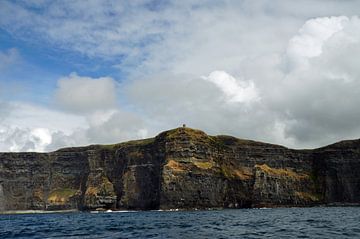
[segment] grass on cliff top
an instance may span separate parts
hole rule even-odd
[[[169,139],[176,139],[182,136],[186,136],[193,140],[197,140],[202,141],[207,140],[212,141],[216,141],[215,137],[209,136],[204,132],[200,130],[188,128],[186,127],[181,127],[173,129],[160,133],[157,137],[145,139],[139,140],[133,140],[125,142],[115,144],[103,145],[98,145],[102,148],[109,149],[114,149],[119,148],[123,146],[142,146],[154,143],[155,140],[160,137],[165,137]]]
[[[184,137],[193,142],[200,143],[219,148],[221,148],[225,147],[225,145],[223,141],[216,136],[211,136],[200,130],[190,128],[186,127],[180,127],[178,128],[166,131],[158,135],[157,137],[164,137],[171,140],[175,140],[180,139]]]
[[[232,136],[226,135],[220,135],[214,136],[208,135],[203,131],[186,127],[179,127],[177,128],[161,132],[156,137],[144,139],[137,140],[133,140],[114,144],[100,145],[93,145],[78,147],[68,147],[57,150],[53,152],[73,152],[85,151],[88,149],[105,149],[112,150],[117,149],[121,147],[136,146],[145,146],[149,144],[153,143],[157,140],[163,138],[167,138],[171,140],[177,139],[186,136],[191,140],[214,146],[220,149],[222,148],[234,146],[264,146],[269,145],[274,147],[287,149],[286,147],[278,145],[266,143],[245,139],[240,139]]]
[[[309,176],[310,175],[297,173],[290,169],[282,168],[272,168],[265,164],[261,164],[263,165],[255,165],[256,168],[260,169],[270,175],[288,177],[296,179],[302,179],[309,178]]]
[[[77,193],[77,189],[63,188],[61,189],[56,189],[52,191],[48,197],[47,201],[51,203],[61,204],[66,203],[69,199],[69,198],[73,196]]]
[[[160,134],[161,135],[165,135],[166,137],[170,139],[180,137],[178,136],[184,135],[188,136],[194,139],[196,139],[205,138],[209,136],[204,132],[200,130],[188,128],[189,127],[181,127],[166,131]]]
[[[225,135],[219,135],[215,136],[210,136],[212,137],[219,143],[225,146],[251,146],[268,147],[270,146],[276,148],[287,149],[286,147],[279,145],[262,142],[253,140],[245,139],[241,139],[233,136]]]
[[[114,149],[119,148],[123,146],[142,146],[150,144],[154,142],[155,140],[155,138],[146,138],[148,139],[137,140],[133,140],[125,142],[115,144],[103,145],[98,145],[102,148],[109,149]]]
[[[251,140],[245,139],[241,139],[233,136],[225,135],[220,135],[214,136],[208,135],[203,131],[186,127],[181,127],[166,131],[161,133],[157,136],[164,136],[169,139],[175,139],[181,136],[187,136],[192,140],[207,143],[217,147],[222,148],[229,146],[261,146],[259,147],[265,146],[269,147],[270,146],[275,148],[288,149],[285,147],[280,145],[272,144]]]

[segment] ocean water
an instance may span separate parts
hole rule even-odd
[[[316,207],[314,208],[287,208],[265,209],[248,209],[205,211],[158,211],[136,212],[86,213],[77,212],[73,213],[10,215],[0,215],[0,238],[124,238],[360,238],[360,207],[332,207],[328,208]]]

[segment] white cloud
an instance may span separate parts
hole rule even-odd
[[[0,126],[0,151],[8,151],[12,152],[27,151],[34,151],[43,152],[47,146],[51,144],[52,140],[51,134],[49,130],[44,128],[38,128],[30,129],[24,128],[12,127]]]
[[[108,77],[94,78],[78,76],[75,72],[66,77],[62,78],[58,80],[58,87],[55,94],[55,98],[57,102],[61,107],[65,109],[76,113],[90,112],[98,110],[105,110],[116,106],[116,83],[112,78]]]
[[[270,107],[277,107],[278,114],[284,116],[285,128],[285,134],[295,139],[297,144],[307,146],[317,145],[317,146],[346,138],[357,138],[360,134],[360,128],[357,123],[360,119],[360,112],[357,106],[360,102],[357,96],[360,91],[360,72],[357,66],[357,57],[360,52],[360,22],[358,17],[346,18],[342,17],[334,18],[330,18],[336,26],[341,21],[341,29],[337,28],[336,34],[332,34],[321,42],[321,51],[314,57],[305,57],[307,64],[296,65],[285,77],[283,81],[277,87],[277,89],[268,100]],[[329,23],[329,18],[318,18],[313,21],[309,20],[305,25],[309,26],[313,23],[317,25],[327,26],[330,33],[335,27]],[[322,29],[318,32],[323,32],[327,30]],[[316,27],[308,31],[313,32]],[[304,30],[303,34],[308,35]],[[306,27],[302,29],[310,29]]]
[[[306,22],[300,29],[297,35],[290,39],[287,49],[286,53],[288,64],[290,64],[290,67],[299,67],[299,65],[305,65],[301,67],[307,67],[308,62],[308,58],[316,57],[322,54],[323,49],[323,45],[335,34],[341,31],[344,27],[349,22],[349,18],[345,16],[341,16],[339,17],[327,17],[311,19]]]
[[[230,102],[247,103],[260,100],[257,90],[253,81],[237,81],[234,77],[223,71],[214,71],[207,77],[201,77],[205,80],[214,83],[218,88],[222,90],[226,97],[226,101]]]
[[[136,107],[140,108],[148,117],[169,127],[174,127],[186,123],[191,127],[201,128],[210,133],[227,133],[240,137],[250,138],[284,144],[293,147],[310,147],[321,146],[341,139],[359,137],[360,131],[358,124],[360,117],[357,105],[360,104],[357,95],[360,90],[360,71],[356,64],[360,49],[360,23],[358,17],[347,18],[341,16],[329,18],[318,18],[305,22],[299,34],[289,38],[288,44],[276,55],[254,59],[249,64],[239,63],[244,76],[241,82],[225,72],[211,72],[209,77],[203,77],[202,81],[195,77],[180,75],[155,76],[132,82],[128,90],[129,97]],[[283,61],[289,63],[293,58],[305,60],[308,64],[295,64],[293,68],[281,73]],[[301,47],[309,45],[309,52],[300,51]],[[250,107],[246,107],[241,103],[251,101]],[[227,102],[232,102],[232,104],[222,104]],[[297,47],[296,51],[289,51]]]
[[[0,6],[0,25],[8,30],[12,33],[23,37],[30,33],[32,37],[27,40],[43,40],[60,48],[74,50],[91,57],[100,56],[105,58],[122,55],[127,55],[131,57],[137,57],[139,49],[143,48],[145,42],[157,40],[158,35],[164,33],[167,28],[165,20],[156,12],[149,9],[150,1],[140,1],[122,2],[110,0],[111,1],[91,1],[86,4],[78,0],[76,1],[68,1],[65,3],[56,1],[43,3],[21,2],[15,3],[11,1],[1,1]],[[34,7],[40,11],[33,11]]]
[[[217,72],[221,79],[226,79],[221,86],[219,81],[215,84],[200,77],[194,78],[186,75],[176,76],[166,75],[154,78],[139,80],[128,85],[126,89],[127,95],[129,99],[140,112],[150,135],[157,133],[162,130],[180,126],[184,123],[190,127],[203,129],[210,134],[231,134],[239,137],[256,139],[261,140],[272,140],[275,132],[271,130],[275,125],[275,117],[274,113],[267,110],[264,104],[261,103],[256,94],[252,92],[252,88],[249,88],[252,94],[238,96],[248,89],[244,87],[238,92],[238,88],[243,82],[247,86],[250,84],[246,81],[237,81],[233,82],[234,77],[225,72]],[[224,84],[237,87],[233,88],[225,88],[229,91],[224,90]],[[217,74],[210,74],[214,78]]]
[[[322,47],[325,42],[336,33],[342,30],[345,24],[349,22],[349,18],[344,16],[339,17],[328,17],[312,19],[308,20],[300,29],[298,34],[291,39],[287,50],[287,54],[292,55],[304,57],[312,57],[319,56],[322,52]]]
[[[138,115],[128,112],[118,110],[113,112],[112,112],[111,116],[106,120],[99,123],[94,122],[90,126],[85,133],[90,142],[95,143],[99,143],[108,144],[120,142],[128,140],[139,139],[148,136],[147,131],[144,124],[142,119]]]
[[[41,106],[20,102],[0,102],[1,107],[0,110],[0,151],[46,151],[54,149],[53,135],[60,133],[64,135],[68,135],[72,133],[76,130],[87,128],[87,122],[84,117],[64,113],[46,108]],[[79,141],[72,144],[69,140],[66,144],[62,144],[61,146],[69,145],[78,145]]]
[[[0,111],[1,125],[7,125],[12,127],[25,128],[46,128],[52,131],[60,130],[69,133],[76,129],[80,127],[87,127],[87,123],[84,117],[71,114],[65,113],[55,110],[50,109],[46,107],[22,102],[6,102],[5,105],[5,111]]]
[[[58,112],[19,110],[16,118],[3,116],[9,125],[21,124],[20,129],[27,129],[28,135],[36,128],[50,129],[52,140],[45,150],[58,146],[94,143],[110,143],[152,135],[161,130],[179,126],[183,123],[195,128],[200,128],[212,134],[227,134],[299,147],[314,147],[345,138],[360,137],[359,119],[360,71],[358,65],[360,30],[359,17],[350,17],[358,13],[360,2],[356,1],[311,0],[301,1],[246,1],[203,1],[195,3],[188,1],[176,1],[157,6],[150,1],[137,1],[129,3],[120,3],[116,1],[92,1],[86,5],[80,1],[62,2],[54,1],[36,5],[41,10],[35,11],[26,3],[17,5],[9,1],[0,1],[0,26],[19,39],[28,39],[26,34],[32,34],[30,41],[48,44],[88,56],[107,60],[111,58],[111,65],[129,73],[129,77],[120,87],[110,78],[94,78],[71,75],[59,81],[55,99],[71,117],[80,117],[82,123],[59,125]],[[119,106],[116,101],[120,95],[126,104]],[[74,125],[84,125],[80,129]]]
[[[0,151],[9,151],[13,152],[26,151],[36,151],[41,152],[48,151],[52,151],[62,147],[77,146],[93,144],[109,144],[146,137],[150,136],[141,118],[137,115],[117,109],[106,111],[87,113],[84,115],[75,115],[54,110],[50,110],[46,108],[27,104],[19,102],[10,102],[3,105],[7,108],[0,108]]]

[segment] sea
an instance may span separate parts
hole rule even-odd
[[[214,210],[206,211],[135,211],[103,212],[99,213],[81,212],[42,214],[22,214],[0,215],[0,238],[64,238],[68,239],[73,238],[202,238],[360,238],[360,207],[314,207],[312,208],[289,208],[257,209]]]

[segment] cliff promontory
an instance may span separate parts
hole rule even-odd
[[[106,209],[134,209],[139,210],[162,209],[227,208],[324,205],[341,204],[360,204],[360,140],[344,141],[315,150],[295,150],[276,145],[240,139],[229,136],[209,136],[201,131],[183,127],[161,133],[154,138],[111,145],[94,145],[86,147],[68,148],[48,153],[0,153],[0,210],[52,210],[75,209],[85,210]]]

